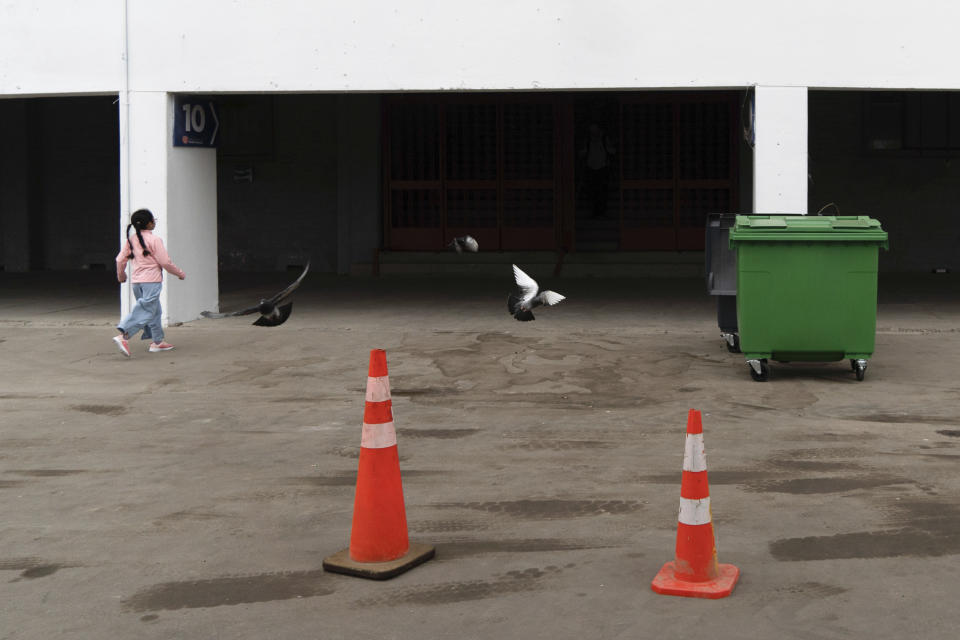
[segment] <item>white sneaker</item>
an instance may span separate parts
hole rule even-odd
[[[113,336],[113,340],[117,347],[123,355],[129,358],[131,355],[128,344],[128,341],[121,336],[122,335]]]
[[[174,346],[164,341],[159,343],[151,342],[149,348],[149,352],[153,353],[172,350]]]

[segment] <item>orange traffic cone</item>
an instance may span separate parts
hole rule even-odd
[[[678,528],[675,560],[666,563],[654,579],[651,586],[655,592],[662,594],[716,599],[730,595],[739,577],[739,568],[728,564],[718,564],[711,512],[701,415],[699,411],[690,409],[688,418],[683,466]]]
[[[349,548],[324,559],[323,568],[328,571],[382,580],[393,577],[434,557],[435,549],[430,545],[409,543],[396,436],[392,414],[392,406],[385,350],[376,349],[371,351],[351,536]]]

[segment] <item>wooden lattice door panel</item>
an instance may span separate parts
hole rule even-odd
[[[731,211],[736,205],[735,156],[733,144],[733,103],[729,95],[691,94],[687,95],[663,94],[624,99],[621,112],[622,148],[621,191],[621,248],[637,250],[703,250],[706,213]]]
[[[622,105],[621,116],[621,129],[622,133],[621,148],[622,180],[628,183],[659,180],[672,182],[674,173],[674,105],[670,103],[656,102],[648,102],[634,103],[626,102]],[[627,188],[635,188],[640,185],[628,185]]]
[[[388,114],[386,139],[389,145],[389,156],[386,204],[388,208],[386,218],[391,247],[398,249],[417,249],[443,246],[443,198],[440,153],[440,105],[414,101],[394,103]]]
[[[621,233],[620,244],[622,248],[634,250],[658,250],[673,249],[676,245],[675,215],[674,146],[674,104],[667,102],[624,102],[621,109]]]
[[[389,196],[385,198],[387,246],[393,249],[441,250],[454,236],[470,233],[485,250],[551,248],[555,247],[558,201],[557,117],[554,97],[512,96],[426,96],[391,98],[386,101],[385,122],[385,183]]]
[[[674,222],[675,200],[673,188],[639,188],[629,189],[625,188],[621,190],[622,208],[621,245],[632,250],[658,250],[673,249],[676,244],[676,232]]]
[[[532,102],[516,102],[503,104],[502,144],[503,148],[501,207],[502,205],[501,247],[506,250],[525,249],[553,249],[556,245],[556,230],[559,186],[557,182],[558,170],[556,152],[558,136],[556,110],[554,101]]]
[[[704,246],[704,232],[707,214],[713,212],[727,212],[732,210],[733,172],[731,153],[732,139],[731,104],[730,100],[714,101],[682,102],[677,105],[678,134],[677,139],[677,245],[679,250],[702,250]]]
[[[449,243],[453,237],[469,234],[475,237],[485,251],[499,249],[498,180],[498,109],[493,101],[482,103],[453,103],[444,105],[445,147],[445,243]]]
[[[717,189],[680,189],[678,200],[679,217],[678,224],[678,247],[682,250],[703,250],[705,238],[705,228],[707,213],[732,212],[730,188],[719,188]]]

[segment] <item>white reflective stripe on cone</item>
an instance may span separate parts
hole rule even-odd
[[[706,462],[703,434],[686,434],[684,458],[683,463],[683,470],[695,472],[706,471],[707,467]]]
[[[361,447],[365,448],[385,448],[393,446],[397,444],[394,423],[395,422],[391,421],[386,423],[376,424],[363,423]]]
[[[381,377],[368,377],[366,393],[366,401],[371,402],[380,402],[391,399],[390,391],[389,376],[383,376]]]
[[[697,500],[681,498],[679,513],[679,522],[688,525],[700,525],[711,523],[710,497]]]

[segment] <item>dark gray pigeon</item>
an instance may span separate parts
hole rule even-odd
[[[540,291],[538,283],[514,264],[513,267],[518,292],[508,296],[508,311],[519,321],[529,321],[536,320],[531,309],[543,305],[552,306],[565,299],[565,296],[549,290]]]
[[[447,246],[453,247],[457,253],[461,253],[465,251],[472,252],[477,252],[479,248],[478,242],[470,235],[464,235],[466,236],[455,237],[451,243]]]
[[[215,313],[207,311],[200,312],[202,317],[214,319],[253,314],[259,311],[260,317],[252,324],[258,326],[278,326],[284,323],[291,315],[293,302],[288,300],[300,284],[309,270],[310,264],[309,259],[304,269],[296,280],[277,294],[268,299],[261,299],[257,305],[237,311],[225,313]]]

